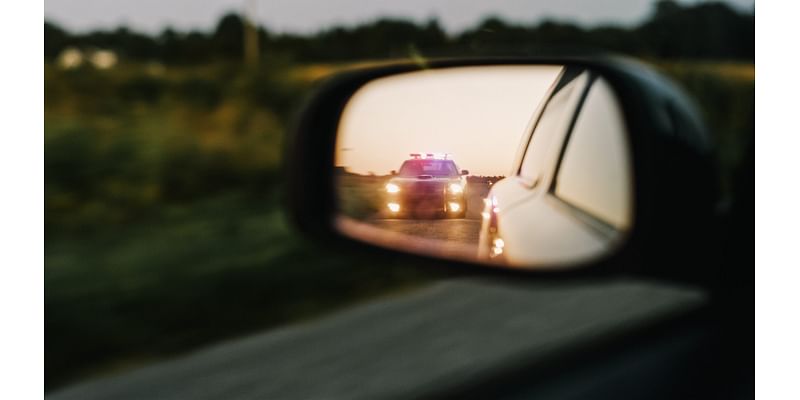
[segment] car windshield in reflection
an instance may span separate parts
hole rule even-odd
[[[440,176],[459,176],[458,171],[452,160],[437,160],[415,159],[405,161],[401,167],[398,175],[402,177],[416,177],[421,175]]]

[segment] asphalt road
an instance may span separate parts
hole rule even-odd
[[[49,399],[335,399],[426,398],[516,367],[522,359],[527,363],[538,360],[544,365],[563,352],[600,336],[619,334],[645,323],[696,309],[706,301],[702,292],[679,287],[637,281],[574,282],[562,284],[476,279],[461,279],[442,282],[410,293],[353,308],[329,317],[216,345],[179,358],[120,375],[78,384],[47,395]],[[593,398],[590,391],[583,397]]]
[[[399,233],[425,238],[457,242],[477,247],[478,243],[481,224],[481,213],[483,209],[483,200],[489,192],[489,186],[482,183],[474,184],[470,182],[467,192],[467,213],[464,219],[420,219],[406,218],[402,219],[386,218],[373,218],[368,222],[377,227]]]

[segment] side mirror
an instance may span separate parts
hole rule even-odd
[[[709,138],[695,109],[677,87],[647,67],[633,62],[607,58],[569,58],[561,59],[487,60],[449,60],[428,62],[424,68],[413,63],[351,71],[329,80],[308,104],[290,140],[288,158],[290,210],[300,230],[322,240],[379,248],[387,251],[452,261],[457,265],[478,265],[548,273],[556,271],[626,272],[673,277],[696,274],[683,257],[701,246],[711,229],[719,184]],[[470,171],[455,169],[455,163],[469,166],[473,173],[466,183],[459,179]]]

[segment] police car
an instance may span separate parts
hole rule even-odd
[[[399,170],[384,187],[385,193],[386,212],[393,217],[407,216],[464,218],[467,210],[467,185],[466,176],[469,172],[465,170],[459,170],[455,163],[447,154],[419,153],[412,153],[409,159],[403,162]]]

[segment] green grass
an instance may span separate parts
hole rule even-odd
[[[45,77],[45,216],[46,386],[48,390],[82,379],[133,367],[157,359],[187,351],[207,343],[297,321],[331,311],[360,300],[423,284],[435,278],[432,274],[359,255],[345,254],[303,240],[288,227],[280,201],[282,141],[291,114],[318,79],[338,67],[316,66],[289,68],[274,67],[253,74],[225,64],[151,72],[146,65],[125,65],[113,71],[63,71],[47,66]]]
[[[339,206],[342,213],[348,216],[358,219],[364,219],[374,215],[383,209],[383,205],[385,200],[385,194],[384,185],[388,182],[389,178],[385,176],[363,176],[343,173],[338,176],[336,182],[337,197],[339,201]]]
[[[362,299],[418,285],[432,279],[435,274],[407,268],[394,263],[341,253],[305,242],[290,230],[274,198],[259,198],[245,194],[227,193],[186,205],[165,207],[137,222],[83,236],[51,238],[46,245],[45,297],[47,333],[46,345],[47,385],[52,388],[73,380],[133,366],[190,349],[201,344],[319,315]]]

